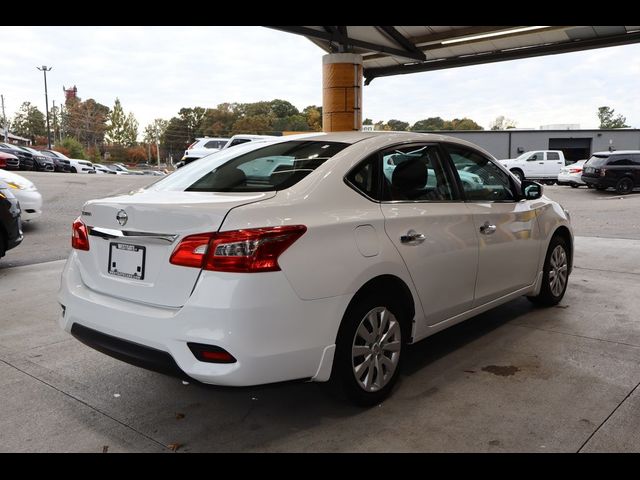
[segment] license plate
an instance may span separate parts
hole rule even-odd
[[[114,275],[137,280],[143,280],[145,272],[145,264],[146,248],[143,246],[119,243],[110,243],[109,261],[108,268],[108,273]]]

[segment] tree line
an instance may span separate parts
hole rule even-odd
[[[51,107],[50,112],[52,141],[57,149],[75,158],[86,158],[97,162],[108,158],[114,161],[141,162],[157,158],[159,146],[161,158],[179,160],[187,146],[198,137],[229,137],[239,133],[277,135],[285,131],[322,131],[322,107],[314,105],[307,106],[301,111],[288,101],[279,99],[249,103],[221,103],[214,108],[194,107],[181,108],[176,115],[168,120],[157,118],[143,129],[139,143],[139,124],[132,112],[126,112],[117,97],[111,108],[90,98],[84,101],[77,97],[69,97],[63,106]],[[363,125],[373,125],[375,130],[412,131],[485,130],[476,121],[466,117],[447,120],[438,116],[422,119],[412,124],[398,119],[374,121],[368,118],[363,121]],[[30,139],[36,145],[47,145],[45,116],[37,107],[29,102],[23,102],[8,126],[13,133]],[[625,116],[620,115],[614,116],[615,111],[608,106],[598,107],[597,115],[600,121],[600,128],[627,128]],[[492,130],[516,128],[517,122],[500,114],[488,127]]]

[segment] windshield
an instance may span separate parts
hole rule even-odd
[[[599,167],[605,165],[607,160],[609,157],[609,155],[593,155],[588,161],[588,165],[591,167]]]
[[[255,142],[218,152],[184,167],[166,178],[153,185],[150,189],[159,190],[214,192],[248,192],[279,191],[290,187],[300,181],[327,160],[348,146],[344,143],[316,141],[285,141],[256,148]]]

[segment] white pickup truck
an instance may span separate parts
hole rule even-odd
[[[563,152],[559,150],[540,150],[536,151],[530,151],[526,152],[514,159],[507,159],[499,160],[501,164],[511,171],[521,181],[526,178],[540,180],[556,181],[557,177],[561,170],[565,165],[565,158]]]

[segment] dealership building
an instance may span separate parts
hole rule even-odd
[[[640,129],[598,129],[590,130],[566,129],[559,130],[547,129],[534,130],[524,129],[511,129],[495,131],[446,131],[428,132],[447,135],[469,141],[483,148],[499,159],[514,158],[525,152],[535,150],[563,150],[566,159],[574,161],[588,158],[594,152],[620,150],[640,150]]]

